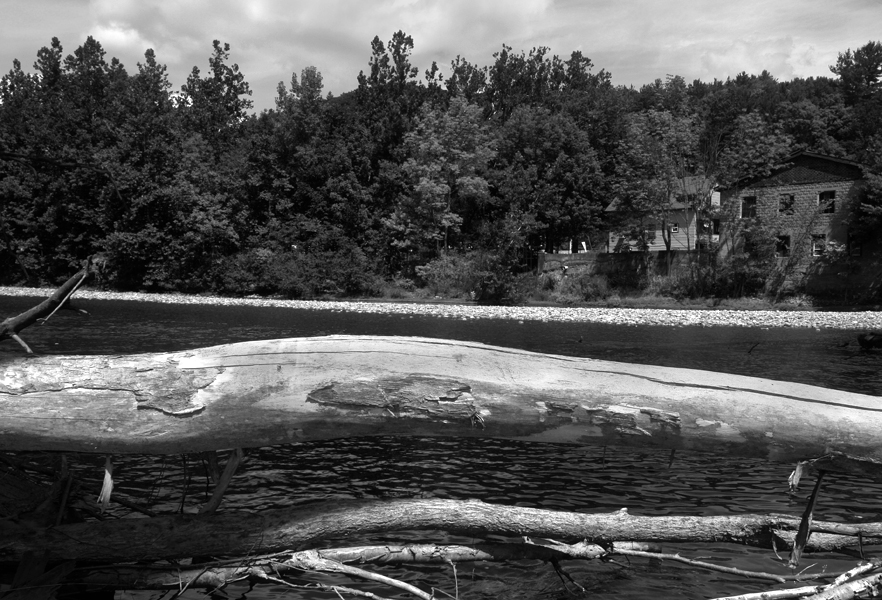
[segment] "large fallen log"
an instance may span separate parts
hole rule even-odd
[[[51,559],[119,563],[211,555],[253,556],[270,553],[308,549],[328,540],[349,540],[361,535],[399,531],[434,530],[477,537],[496,536],[552,538],[559,541],[607,544],[616,541],[671,543],[733,543],[771,548],[774,540],[780,550],[791,544],[800,519],[784,515],[669,516],[653,517],[632,515],[623,509],[614,513],[588,514],[444,499],[409,499],[389,501],[347,501],[329,505],[325,502],[297,507],[250,512],[232,512],[203,516],[169,516],[75,523],[43,528],[12,520],[0,520],[0,561],[20,560],[27,552],[49,552]],[[882,535],[881,523],[864,523],[856,525],[817,522],[807,549],[827,551],[862,544],[878,544]]]
[[[178,453],[369,435],[465,436],[508,438],[555,443],[624,445],[692,449],[781,460],[801,459],[835,451],[882,459],[882,402],[876,397],[793,383],[702,371],[539,354],[466,342],[415,338],[364,336],[332,336],[248,342],[180,352],[117,356],[53,356],[4,358],[0,367],[0,450],[48,450],[116,453]]]

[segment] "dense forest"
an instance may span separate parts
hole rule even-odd
[[[455,278],[457,290],[487,302],[512,300],[521,273],[528,271],[537,252],[576,238],[595,248],[610,227],[628,227],[627,216],[656,210],[657,188],[689,174],[721,186],[769,170],[795,150],[804,149],[861,162],[868,180],[866,198],[853,226],[869,235],[882,214],[882,43],[842,51],[829,77],[777,81],[768,71],[708,82],[669,76],[638,88],[612,85],[611,75],[577,51],[564,60],[542,47],[519,53],[504,44],[486,67],[457,56],[445,74],[434,62],[422,75],[411,61],[413,38],[398,31],[387,44],[375,37],[355,90],[336,96],[324,93],[320,70],[310,66],[279,85],[275,108],[254,115],[247,78],[231,60],[229,46],[215,40],[205,74],[195,66],[179,92],[173,90],[160,59],[149,49],[134,70],[128,70],[92,37],[67,56],[57,38],[39,51],[32,71],[24,70],[18,59],[0,81],[0,284],[52,284],[71,275],[88,255],[101,257],[103,285],[111,289],[281,295],[298,299],[327,295],[380,295],[385,288],[442,287]],[[613,223],[604,209],[614,197],[628,198],[628,209]]]

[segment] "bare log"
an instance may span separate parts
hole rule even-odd
[[[58,288],[45,300],[36,306],[14,317],[7,318],[0,323],[0,341],[7,339],[15,339],[29,354],[33,352],[24,341],[18,335],[22,330],[31,325],[54,314],[57,310],[68,307],[70,298],[77,289],[95,273],[95,266],[93,259],[88,258],[83,268]]]
[[[835,451],[882,459],[882,410],[876,397],[793,383],[709,372],[548,355],[465,342],[416,338],[332,336],[241,343],[181,352],[119,356],[58,356],[5,358],[0,371],[0,450],[55,450],[112,453],[186,453],[356,436],[394,435],[495,437],[547,442],[681,448],[782,460],[803,459]]]
[[[333,507],[323,503],[301,507],[263,511],[257,514],[234,512],[200,516],[139,518],[80,523],[43,528],[9,520],[0,520],[0,561],[18,561],[25,552],[50,549],[52,560],[73,559],[100,562],[124,562],[195,556],[242,556],[309,549],[321,540],[348,539],[355,535],[406,530],[440,530],[470,536],[494,535],[549,538],[566,542],[607,543],[624,540],[642,542],[730,542],[770,548],[775,540],[779,548],[787,546],[780,533],[794,532],[800,523],[798,518],[778,515],[692,516],[647,517],[630,515],[624,510],[613,513],[586,514],[487,504],[482,502],[431,499],[376,502],[343,502]],[[858,526],[834,526],[836,531],[862,532],[864,544],[877,543],[882,534],[882,523],[863,523]],[[857,537],[813,534],[806,547],[813,550],[818,539],[835,540],[839,547],[858,545]],[[829,531],[828,523],[815,523],[815,531]]]

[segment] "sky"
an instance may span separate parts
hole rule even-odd
[[[708,81],[767,70],[779,80],[813,76],[833,76],[829,69],[840,53],[882,39],[882,0],[175,0],[0,0],[0,73],[8,72],[16,58],[30,71],[39,49],[58,37],[67,56],[91,35],[103,45],[109,59],[116,56],[132,74],[148,48],[154,49],[158,62],[167,65],[172,88],[179,89],[194,66],[206,73],[214,39],[231,44],[230,62],[237,63],[250,85],[255,112],[273,107],[277,84],[313,65],[322,74],[325,91],[338,95],[357,87],[357,73],[368,68],[372,40],[377,35],[386,44],[399,29],[414,38],[412,62],[423,74],[436,60],[443,74],[449,73],[450,62],[458,55],[479,66],[489,66],[504,43],[519,52],[543,45],[565,60],[576,49],[594,62],[594,70],[606,69],[614,84],[638,87],[669,75]]]

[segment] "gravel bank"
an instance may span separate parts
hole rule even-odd
[[[856,330],[882,330],[882,312],[868,311],[852,312],[776,311],[693,310],[615,308],[534,307],[510,307],[445,304],[342,301],[307,301],[253,298],[227,298],[173,294],[122,293],[86,290],[76,292],[77,298],[104,299],[181,304],[196,304],[283,307],[312,310],[325,310],[431,316],[462,319],[507,319],[521,321],[586,322],[627,325],[698,326],[783,327],[802,327]],[[0,287],[0,295],[45,297],[52,293],[50,289]]]

